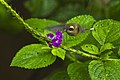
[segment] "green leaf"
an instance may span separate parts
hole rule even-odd
[[[73,18],[66,22],[69,23],[75,23],[79,24],[82,28],[87,29],[91,28],[93,25],[95,21],[95,20],[92,16],[88,15],[80,15],[82,16],[77,16]]]
[[[45,80],[69,80],[69,77],[66,71],[64,70],[65,71],[61,70],[63,71],[58,71],[49,76],[50,77],[45,78]]]
[[[55,10],[57,6],[57,1],[55,0],[29,0],[25,2],[25,6],[32,14],[32,16],[37,17],[43,17],[47,16],[53,12]]]
[[[104,60],[106,61],[95,60],[91,61],[88,68],[89,68],[89,73],[92,80],[120,80],[120,60],[118,59],[114,59],[116,60]]]
[[[86,44],[80,47],[83,49],[83,50],[92,54],[99,54],[99,50],[98,49],[95,45],[90,44]]]
[[[106,51],[104,52],[100,55],[101,59],[106,60],[111,58],[112,57],[114,56],[111,54],[116,54],[112,52],[114,51]],[[115,60],[115,57],[114,58]]]
[[[71,63],[68,67],[67,69],[69,77],[70,77],[70,80],[90,80],[90,77],[88,73],[88,68],[87,70],[88,66],[88,62],[87,64],[85,63],[79,63],[73,62],[75,63]]]
[[[85,40],[85,39],[88,35],[90,32],[88,30],[87,32],[80,34],[79,34],[75,36],[71,36],[66,33],[63,33],[63,37],[64,35],[62,45],[69,47],[75,46],[80,43],[84,40]]]
[[[39,44],[32,44],[24,47],[20,50],[19,50],[13,59],[11,65],[9,66],[15,66],[24,68],[33,69],[46,67],[51,64],[56,60],[56,57],[54,56],[50,53],[50,49],[45,49],[43,48],[42,50],[42,47],[45,47],[45,45]]]
[[[65,58],[66,51],[64,49],[58,48],[53,48],[52,51],[51,51],[54,56],[57,56],[64,60]]]
[[[113,44],[109,43],[104,44],[102,47],[101,45],[100,52],[104,52],[106,50],[114,48]]]
[[[26,23],[30,24],[28,25],[30,26],[39,33],[40,33],[44,34],[45,32],[45,28],[47,31],[47,27],[54,26],[60,23],[57,22],[52,20],[43,19],[31,18],[32,19],[28,19],[27,18]]]
[[[79,48],[81,45],[88,44],[92,44],[98,47],[99,49],[100,45],[96,39],[92,36],[92,33],[90,33],[85,40],[81,42],[78,46]]]
[[[70,36],[66,33],[63,33],[64,38],[63,39],[63,45],[69,47],[75,46],[80,43],[87,37],[90,32],[91,31],[86,31],[82,33],[81,33],[76,36]],[[87,29],[91,28],[93,24],[95,21],[93,17],[88,15],[83,15],[75,17],[71,19],[66,23],[75,23],[79,24],[82,28]]]
[[[94,31],[92,31],[92,34],[97,41],[102,45],[106,44],[104,43],[109,43],[114,41],[118,39],[120,36],[120,23],[116,21],[108,19],[106,20],[101,20],[95,23],[94,26]]]
[[[115,46],[120,46],[120,36],[118,39],[111,43]]]

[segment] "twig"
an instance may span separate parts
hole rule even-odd
[[[17,12],[11,8],[12,7],[8,5],[4,0],[0,0],[0,3],[5,6],[9,11],[10,9],[10,11],[12,14],[14,16],[21,22],[30,33],[33,33],[31,34],[36,36],[36,38],[40,39],[41,38],[45,41],[50,41],[50,39],[39,33],[31,27],[30,28],[29,24],[28,24],[23,20],[24,19],[20,17],[18,13],[17,15]],[[76,50],[71,48],[66,48],[64,47],[63,49],[76,53],[82,56],[87,57],[94,59],[100,59],[100,58],[94,55],[92,55],[85,53],[81,51]]]

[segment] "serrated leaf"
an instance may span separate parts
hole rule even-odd
[[[92,31],[92,34],[97,41],[102,45],[106,44],[104,43],[109,43],[114,41],[118,39],[120,36],[120,23],[116,21],[108,19],[106,20],[101,20],[95,23],[94,27],[94,31]]]
[[[71,36],[66,33],[63,33],[63,37],[64,35],[62,45],[69,47],[75,46],[80,43],[84,40],[85,40],[85,39],[88,35],[90,32],[88,31],[84,32],[86,33],[79,34],[75,36]]]
[[[47,29],[47,27],[56,26],[54,25],[60,24],[58,22],[51,20],[43,19],[31,18],[32,19],[27,19],[25,22],[29,24],[29,26],[30,26],[36,31],[39,33],[43,33],[42,34],[46,33],[45,29]],[[48,32],[48,31],[47,30],[47,32]]]
[[[98,42],[99,41],[95,41],[97,40],[91,35],[93,34],[90,33],[85,40],[81,42],[78,46],[79,48],[81,45],[88,44],[92,44],[98,47],[99,49],[100,46]]]
[[[77,16],[73,18],[66,22],[69,23],[75,23],[80,25],[81,27],[86,29],[87,27],[87,29],[91,28],[94,22],[96,21],[92,16],[88,15],[80,15],[82,16]]]
[[[89,73],[92,80],[120,80],[120,60],[119,59],[113,60],[115,59],[111,60],[104,60],[106,61],[95,60],[91,61],[89,65]]]
[[[86,44],[80,47],[83,49],[83,50],[92,54],[99,54],[99,50],[98,49],[95,45],[91,44]]]
[[[66,51],[64,49],[58,48],[53,48],[52,51],[51,51],[54,56],[57,56],[64,60],[65,58]]]
[[[102,47],[101,45],[100,52],[104,52],[106,50],[114,48],[113,44],[109,43],[104,44]]]
[[[25,68],[31,69],[42,68],[47,66],[53,63],[56,59],[57,58],[50,53],[50,49],[43,49],[41,48],[46,46],[45,45],[39,44],[30,44],[32,45],[28,45],[24,47],[20,50],[19,50],[13,59],[11,65],[9,66],[15,66]]]
[[[63,70],[61,71],[62,70],[58,71],[49,76],[50,77],[45,78],[45,80],[69,80],[69,75],[68,77],[67,71],[64,70],[63,72]]]
[[[69,36],[68,34],[64,33],[63,36],[64,36],[63,41],[63,45],[69,47],[75,46],[76,45],[80,43],[87,37],[90,32],[91,31],[86,31],[83,33],[81,33],[76,36]],[[91,28],[93,24],[95,21],[93,17],[88,15],[80,15],[82,16],[78,16],[71,19],[66,23],[70,24],[68,23],[74,23],[79,24],[82,28],[87,29]]]
[[[85,63],[79,63],[73,62],[75,63],[71,63],[68,67],[67,69],[69,77],[70,77],[70,80],[90,80],[90,77],[88,73],[88,68],[87,70],[88,66],[88,62],[87,64]]]

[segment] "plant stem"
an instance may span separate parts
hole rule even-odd
[[[21,22],[30,33],[32,33],[32,35],[34,35],[37,39],[41,39],[40,38],[45,40],[48,41],[49,41],[49,39],[45,37],[41,34],[39,33],[27,24],[23,19],[23,18],[20,17],[18,13],[17,15],[17,12],[11,8],[12,7],[8,5],[4,0],[0,0],[0,3],[5,6],[9,11],[10,9],[10,11],[12,14],[14,16]]]
[[[10,11],[12,14],[14,16],[21,22],[30,33],[32,33],[32,35],[36,36],[36,38],[40,39],[40,38],[44,40],[45,41],[50,41],[50,39],[41,34],[36,31],[26,23],[23,19],[23,18],[20,17],[18,13],[17,15],[17,12],[11,8],[12,7],[8,5],[4,0],[0,0],[0,3],[5,6],[9,11],[10,9]],[[81,51],[76,50],[71,48],[65,48],[64,46],[64,49],[78,54],[82,56],[87,57],[94,59],[101,59],[99,57],[85,53]]]
[[[79,50],[77,50],[70,48],[63,47],[65,50],[73,52],[78,54],[84,57],[86,57],[94,59],[100,59],[100,57],[94,55],[88,54]]]

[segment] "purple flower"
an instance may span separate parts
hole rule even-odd
[[[56,30],[56,38],[61,39],[63,38],[62,33],[60,30]]]
[[[56,46],[54,47],[59,47],[61,45],[63,36],[62,37],[62,32],[60,30],[56,30],[56,35],[55,36],[51,33],[47,34],[47,37],[53,40],[51,41],[53,42],[48,42],[49,47]]]
[[[55,37],[54,36],[52,33],[49,33],[48,35],[47,33],[47,37],[51,39]]]
[[[56,38],[52,40],[52,42],[53,46],[58,47],[61,45],[62,41],[61,39],[56,39]]]

